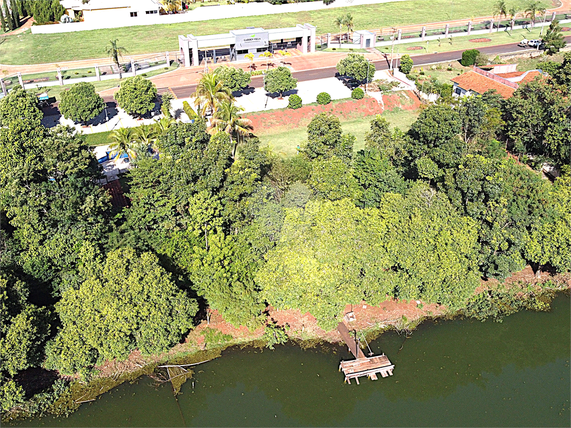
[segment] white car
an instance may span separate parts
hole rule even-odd
[[[523,40],[519,42],[518,46],[522,47],[526,47],[528,46],[528,42],[530,42],[526,39],[523,39]]]
[[[528,46],[534,48],[536,48],[540,46],[542,42],[543,41],[535,39],[533,40],[529,40],[528,42]]]

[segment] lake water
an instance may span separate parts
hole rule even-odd
[[[338,372],[339,360],[351,358],[345,346],[303,350],[293,345],[277,346],[275,350],[234,349],[225,352],[221,358],[196,367],[194,378],[184,385],[177,402],[168,383],[156,388],[150,379],[144,378],[133,384],[124,384],[91,403],[85,404],[68,418],[48,418],[24,421],[20,426],[370,426],[570,426],[570,298],[562,296],[555,299],[551,313],[522,312],[506,318],[503,323],[462,320],[430,322],[422,325],[408,339],[395,333],[384,334],[371,345],[375,353],[385,352],[395,365],[394,376],[373,381],[362,378],[360,385],[343,383],[343,374]]]

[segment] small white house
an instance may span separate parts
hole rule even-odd
[[[84,4],[82,0],[62,0],[61,3],[66,9],[70,17],[74,18],[77,12],[83,11],[83,21],[88,24],[109,23],[114,23],[125,24],[130,21],[135,20],[151,24],[155,22],[162,6],[158,0],[90,0]]]

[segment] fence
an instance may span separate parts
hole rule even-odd
[[[69,85],[75,84],[81,82],[92,82],[118,79],[121,77],[131,77],[156,71],[170,67],[171,63],[168,51],[164,56],[154,56],[131,61],[121,65],[121,73],[115,64],[111,64],[99,65],[94,67],[77,69],[63,69],[57,68],[50,72],[30,74],[24,75],[19,72],[16,74],[2,79],[2,92],[5,96],[9,90],[17,83],[25,89],[36,89],[47,87]],[[174,63],[179,61],[176,55]]]

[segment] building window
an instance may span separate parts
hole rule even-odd
[[[236,53],[239,54],[247,54],[248,52],[248,50],[246,49],[244,50],[237,50]]]
[[[146,11],[146,13],[147,15],[152,14],[156,14],[159,12],[156,10],[149,10],[151,11]]]
[[[136,17],[138,16],[138,12],[130,12],[130,17]]]

